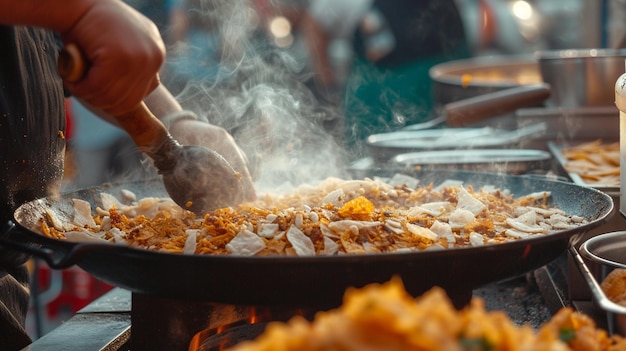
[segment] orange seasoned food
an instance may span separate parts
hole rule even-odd
[[[96,240],[173,253],[232,255],[325,255],[402,252],[429,249],[487,245],[540,236],[576,227],[587,222],[583,217],[566,214],[560,209],[549,206],[550,191],[543,191],[514,198],[508,190],[489,187],[477,189],[454,182],[445,183],[437,187],[431,185],[417,186],[417,180],[402,178],[405,182],[383,181],[378,179],[348,180],[330,178],[316,186],[304,186],[289,194],[278,196],[266,195],[251,203],[242,204],[235,208],[222,208],[199,217],[179,207],[168,198],[146,198],[124,205],[110,194],[102,193],[102,206],[97,208],[94,215],[89,203],[75,198],[76,215],[71,216],[71,223],[58,219],[51,210],[41,220],[41,232],[51,237],[75,241]]]
[[[609,299],[615,303],[626,307],[626,269],[616,268],[609,273],[601,282],[601,288],[608,299]]]
[[[257,351],[284,350],[313,351],[332,350],[355,351],[359,350],[382,351],[498,351],[513,350],[552,351],[581,350],[614,351],[626,349],[626,341],[620,336],[609,337],[606,331],[597,328],[592,319],[569,308],[562,309],[537,331],[526,325],[519,326],[513,323],[503,311],[486,311],[482,299],[474,297],[468,306],[460,310],[455,309],[443,290],[436,287],[415,299],[405,291],[400,279],[395,278],[384,284],[372,284],[360,289],[350,289],[345,293],[343,305],[334,310],[317,313],[311,323],[302,317],[294,317],[287,322],[271,322],[262,335],[253,340],[240,343],[228,351]]]
[[[375,205],[369,200],[365,196],[360,196],[356,198],[347,202],[337,211],[340,216],[344,218],[351,218],[359,220],[369,220],[374,213],[375,209]]]

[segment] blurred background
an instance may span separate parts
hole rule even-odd
[[[129,4],[157,23],[168,48],[168,56],[161,75],[162,81],[177,97],[183,107],[192,110],[209,122],[222,126],[232,134],[247,154],[260,187],[274,188],[325,176],[340,174],[346,163],[359,157],[359,133],[394,130],[418,121],[431,119],[436,111],[427,92],[430,87],[430,81],[415,81],[415,85],[424,87],[424,102],[415,101],[411,106],[389,105],[390,117],[364,131],[358,129],[358,119],[368,114],[362,109],[352,109],[352,100],[368,75],[354,73],[364,67],[357,57],[364,53],[375,61],[383,60],[390,53],[407,47],[402,45],[403,33],[393,31],[404,18],[385,15],[385,10],[373,11],[374,0],[127,0]],[[542,50],[585,48],[623,48],[626,34],[626,0],[449,0],[455,9],[435,9],[448,17],[458,13],[461,26],[456,33],[463,36],[455,39],[460,49],[447,56],[446,42],[424,35],[417,51],[437,54],[437,61],[421,62],[421,75],[433,64],[449,60],[508,55],[526,55]],[[90,187],[107,182],[145,177],[150,168],[124,132],[97,119],[77,101],[70,99],[68,103],[69,139],[66,189]],[[33,261],[34,291],[29,327],[35,339],[54,328],[111,287],[97,281],[78,268],[59,272],[51,271],[43,264]],[[434,12],[410,23],[414,27],[425,26],[425,19],[439,16]],[[397,9],[411,2],[400,1]],[[389,79],[390,74],[376,79]]]
[[[168,47],[168,56],[161,75],[162,81],[177,97],[183,107],[192,110],[208,121],[224,127],[242,144],[260,181],[290,172],[299,156],[313,157],[318,154],[333,170],[364,155],[363,139],[370,134],[395,130],[414,123],[434,118],[439,111],[432,96],[428,68],[438,63],[468,58],[528,55],[541,50],[622,47],[626,29],[626,0],[448,0],[428,9],[429,15],[415,13],[413,19],[390,11],[389,19],[370,9],[376,5],[376,0],[244,0],[235,2],[222,0],[127,0],[129,4],[154,20],[160,29]],[[124,132],[98,120],[75,101],[69,101],[71,153],[68,186],[86,187],[117,179],[143,178],[148,163],[142,161]],[[395,68],[384,71],[359,59],[366,50],[376,50],[380,53],[399,51],[395,56],[418,63],[399,73]],[[457,21],[451,7],[459,14],[462,28],[447,30],[449,36],[434,37],[431,30]],[[423,8],[412,4],[411,0],[395,0],[387,7]],[[391,32],[397,28],[405,32],[413,30],[424,33],[418,38]],[[319,175],[310,167],[301,167],[307,171],[291,176],[299,178],[308,174]],[[411,38],[419,48],[411,52],[397,50],[411,45]],[[384,84],[392,93],[378,94]],[[268,165],[270,153],[273,167],[263,167],[261,160]],[[411,91],[399,87],[391,89],[392,85],[411,86]],[[373,34],[363,34],[368,23]],[[279,177],[270,187],[286,181]],[[395,23],[409,23],[403,28]]]

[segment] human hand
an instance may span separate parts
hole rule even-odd
[[[242,182],[245,192],[244,196],[246,201],[253,201],[256,197],[251,175],[248,166],[248,162],[245,154],[237,145],[232,136],[223,128],[201,121],[195,120],[181,119],[171,124],[169,130],[174,138],[184,145],[197,145],[204,146],[213,150],[220,154],[228,161],[235,171],[239,172],[242,176]]]
[[[76,82],[65,81],[65,85],[69,92],[90,106],[114,116],[127,112],[135,107],[153,90],[159,85],[158,72],[165,58],[165,47],[155,24],[135,10],[121,1],[95,1],[70,28],[61,34],[64,42],[78,45],[89,65],[83,78]]]

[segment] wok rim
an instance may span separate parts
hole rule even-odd
[[[77,243],[48,237],[27,229],[21,222],[16,222],[12,240],[20,240],[21,245],[47,247],[43,258],[61,268],[76,265],[98,279],[136,294],[151,295],[169,298],[244,305],[292,306],[339,306],[347,288],[388,281],[394,276],[401,277],[408,292],[417,297],[435,285],[445,289],[459,307],[467,303],[473,289],[489,283],[518,276],[548,263],[566,251],[572,241],[605,221],[613,213],[614,203],[607,194],[595,189],[557,180],[541,179],[503,174],[442,169],[418,172],[427,181],[438,184],[447,179],[461,178],[466,184],[509,186],[512,194],[519,196],[545,189],[551,184],[558,184],[553,189],[564,195],[555,203],[569,209],[568,213],[580,215],[589,220],[587,224],[546,235],[498,244],[424,251],[324,256],[278,256],[188,255],[153,251],[123,245],[103,243]],[[90,188],[84,193],[69,193],[59,205],[67,207],[68,196],[76,195],[93,196],[97,192],[108,189],[112,191],[123,189],[125,183],[94,189]],[[32,206],[51,206],[51,204],[31,202]],[[151,191],[155,189],[147,184],[140,191]],[[25,222],[33,219],[38,216],[32,215]],[[65,255],[62,260],[57,260],[59,255]],[[46,257],[51,251],[55,257]],[[570,205],[573,199],[579,200]]]

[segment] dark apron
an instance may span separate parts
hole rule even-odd
[[[0,219],[2,224],[12,217],[13,210],[21,204],[49,194],[59,189],[63,168],[65,117],[62,83],[56,72],[57,41],[51,32],[33,28],[0,26],[0,148]],[[29,300],[29,275],[25,263],[29,257],[0,247],[0,350],[19,350],[31,342],[24,329]]]

